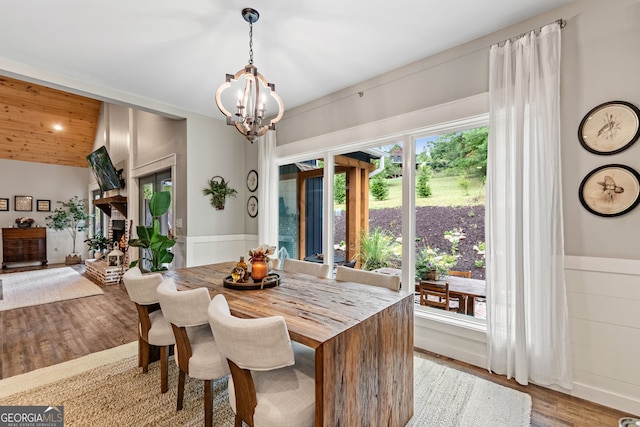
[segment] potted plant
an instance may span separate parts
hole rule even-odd
[[[46,217],[47,222],[47,226],[57,231],[67,230],[72,238],[73,244],[73,250],[71,254],[67,255],[65,262],[67,265],[80,263],[83,260],[81,254],[76,252],[76,243],[77,233],[85,230],[87,225],[87,221],[92,216],[86,212],[86,199],[79,199],[77,195],[65,202],[60,201],[56,202],[61,205],[55,209],[52,214]]]
[[[35,222],[33,218],[27,217],[18,217],[20,218],[16,218],[15,222],[17,227],[20,228],[28,228],[32,226],[34,222]]]
[[[88,244],[89,248],[94,254],[95,259],[99,259],[103,257],[105,250],[112,246],[112,240],[104,236],[99,232],[90,237],[83,241]]]
[[[144,250],[141,254],[140,259],[134,261],[130,263],[130,267],[137,266],[141,258],[150,262],[150,270],[154,272],[167,270],[166,264],[173,262],[174,254],[169,249],[175,245],[176,240],[160,234],[160,227],[159,218],[167,212],[171,204],[171,193],[167,191],[153,193],[149,203],[149,211],[153,218],[153,226],[149,227],[145,226],[136,226],[138,238],[129,240],[129,246],[150,250],[151,258],[147,258]]]
[[[236,197],[237,191],[229,186],[229,181],[225,181],[225,179],[220,176],[213,176],[208,182],[208,187],[205,187],[202,191],[204,196],[211,196],[211,205],[218,210],[224,209],[225,203],[227,197]]]
[[[438,280],[439,276],[446,276],[450,270],[454,268],[457,263],[457,256],[441,251],[437,248],[432,248],[428,246],[422,249],[417,256],[415,268],[415,276],[416,280],[425,279],[434,280]]]

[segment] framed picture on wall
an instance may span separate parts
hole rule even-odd
[[[248,188],[250,192],[253,192],[257,189],[258,185],[258,175],[256,171],[252,170],[248,173],[247,178],[247,188]]]
[[[610,101],[597,106],[587,113],[579,125],[578,134],[579,141],[586,150],[596,154],[609,155],[618,153],[630,147],[640,136],[640,110],[633,104],[623,101]]]
[[[37,211],[44,212],[50,212],[50,200],[37,200],[36,207],[37,207]]]
[[[609,217],[619,216],[627,213],[636,207],[640,201],[640,174],[628,166],[617,164],[608,164],[595,169],[584,178],[579,188],[579,197],[582,204],[588,211],[598,216]]]
[[[32,205],[33,200],[32,196],[15,196],[14,199],[14,206],[15,211],[31,211],[33,210]]]
[[[255,196],[251,196],[248,200],[247,205],[247,211],[248,213],[251,218],[255,218],[257,216],[258,212],[258,200]]]
[[[7,198],[0,198],[0,211],[8,211],[9,209],[9,199]]]

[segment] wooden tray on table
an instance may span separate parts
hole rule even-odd
[[[223,279],[223,287],[236,290],[258,290],[263,289],[272,288],[280,284],[280,276],[275,273],[269,273],[266,277],[259,281],[255,281],[251,279],[246,282],[233,282],[232,277],[228,276]]]

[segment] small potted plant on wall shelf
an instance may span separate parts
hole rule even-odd
[[[236,197],[237,191],[229,186],[229,181],[226,181],[222,176],[213,176],[208,182],[208,187],[205,187],[202,191],[204,196],[211,196],[211,205],[218,210],[224,209],[227,197]]]

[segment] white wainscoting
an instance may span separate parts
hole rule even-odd
[[[246,261],[250,249],[257,247],[258,235],[236,234],[231,235],[203,236],[185,237],[184,240],[186,267],[190,267],[228,261],[238,261],[240,256],[244,256]]]
[[[572,345],[573,377],[574,384],[573,395],[625,411],[640,416],[640,260],[630,260],[567,256],[565,260],[565,277],[567,288]]]
[[[636,415],[640,414],[640,260],[630,260],[567,256],[565,260],[565,271],[572,347],[573,385],[572,395]],[[480,323],[468,320],[461,320],[453,313],[435,315],[416,310],[415,321],[415,346],[480,367],[486,367],[486,335],[484,326]]]

